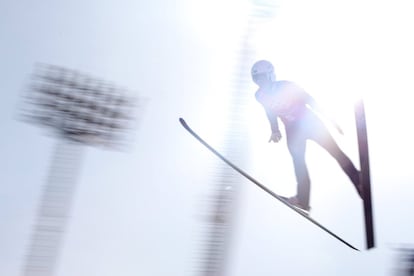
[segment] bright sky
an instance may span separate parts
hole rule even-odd
[[[177,118],[182,117],[219,149],[225,148],[219,142],[224,132],[222,116],[227,116],[233,75],[239,72],[235,53],[241,49],[240,37],[246,33],[248,2],[235,0],[195,1],[189,0],[117,1],[101,0],[56,2],[47,0],[42,2],[17,0],[0,2],[0,73],[3,77],[0,85],[3,95],[0,105],[0,123],[3,127],[0,143],[0,218],[3,223],[0,232],[0,275],[16,276],[20,274],[41,194],[51,163],[53,150],[57,141],[43,130],[16,120],[22,92],[26,89],[35,62],[44,62],[80,70],[128,88],[148,101],[137,128],[132,134],[130,148],[124,153],[92,148],[85,149],[81,172],[56,274],[60,276],[196,275],[205,224],[201,216],[211,192],[213,170],[220,163],[181,128]],[[372,176],[372,183],[377,249],[357,253],[345,247],[247,182],[243,184],[229,264],[229,276],[272,275],[391,275],[395,260],[394,248],[404,244],[414,244],[414,225],[411,219],[414,176],[409,159],[413,155],[411,121],[414,115],[409,100],[414,89],[411,75],[414,59],[412,32],[414,7],[411,1],[296,1],[279,1],[273,20],[264,23],[250,35],[249,45],[256,53],[250,60],[266,58],[275,64],[277,78],[295,81],[318,99],[323,106],[334,114],[345,131],[345,136],[334,135],[341,147],[357,162],[352,106],[354,100],[362,95],[366,105]],[[307,158],[313,183],[311,203],[313,217],[348,241],[361,249],[365,247],[362,205],[351,185],[331,158],[319,148],[310,143]],[[251,165],[245,169],[260,181],[281,193],[293,193],[295,186],[291,163],[283,139],[280,144],[267,144],[270,132],[264,112],[254,99],[255,85],[250,83],[251,103],[245,109],[251,134],[249,157]]]

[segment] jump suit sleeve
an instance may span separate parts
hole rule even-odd
[[[274,113],[269,110],[265,108],[265,111],[271,127],[272,133],[274,133],[279,132],[278,117]]]
[[[257,92],[255,96],[257,101],[261,104],[265,111],[267,117],[270,124],[271,129],[272,133],[280,132],[279,131],[278,118],[277,114],[274,113],[271,108],[266,101],[264,101],[262,97],[261,98]]]
[[[303,90],[301,91],[303,96],[301,97],[303,98],[305,103],[310,107],[316,111],[319,111],[320,109],[320,108],[313,97],[309,94]]]
[[[323,109],[316,101],[312,96],[303,90],[302,92],[303,96],[302,96],[306,105],[308,106],[314,111],[320,115],[325,117],[332,121],[335,121],[331,119]]]

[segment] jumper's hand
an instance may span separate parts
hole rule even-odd
[[[277,132],[273,132],[268,142],[272,142],[272,141],[276,143],[280,141],[282,137],[281,133],[279,132],[281,131],[275,131]]]

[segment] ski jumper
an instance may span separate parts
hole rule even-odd
[[[288,81],[274,81],[269,89],[260,89],[256,92],[255,96],[258,102],[261,103],[265,110],[271,127],[272,133],[279,132],[278,117],[282,121],[285,127],[288,150],[292,158],[297,184],[297,197],[303,206],[309,206],[310,190],[310,180],[308,170],[305,161],[306,142],[308,139],[314,141],[326,150],[336,160],[355,186],[359,186],[359,173],[351,161],[339,147],[319,117],[313,112],[311,108],[315,103],[312,97],[302,89],[293,83]]]

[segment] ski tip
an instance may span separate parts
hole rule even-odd
[[[184,119],[180,117],[179,120],[179,121],[186,129],[188,126]]]

